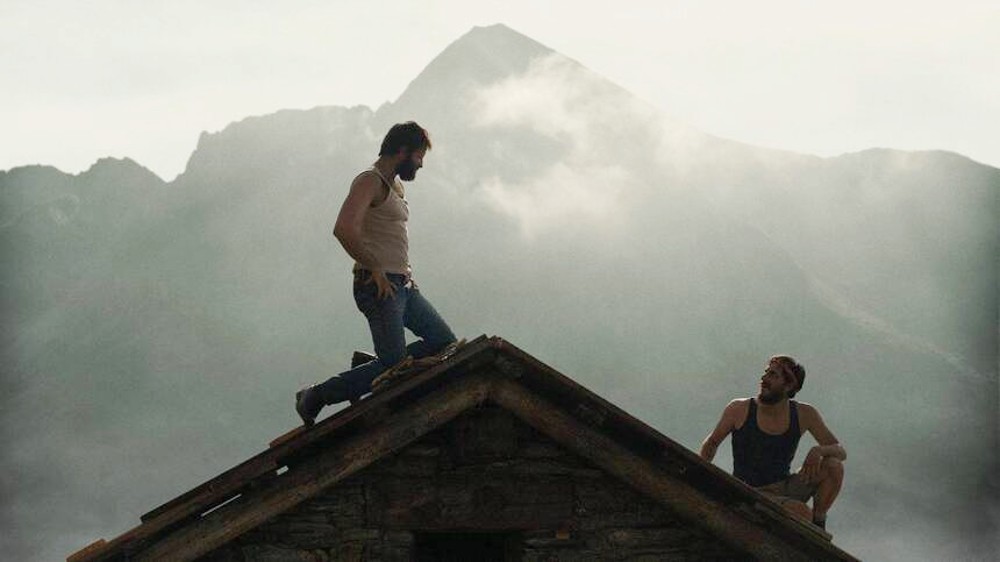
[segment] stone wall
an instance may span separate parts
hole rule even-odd
[[[206,562],[418,561],[436,559],[434,549],[472,537],[471,541],[494,545],[492,553],[484,551],[471,556],[479,559],[518,560],[529,562],[632,560],[730,560],[746,558],[729,550],[720,541],[676,519],[674,515],[582,459],[562,449],[500,408],[486,406],[470,412],[390,457],[379,462],[202,558]]]

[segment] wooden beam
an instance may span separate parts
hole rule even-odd
[[[255,490],[164,537],[131,557],[135,561],[188,561],[208,553],[256,526],[314,496],[323,490],[416,440],[486,400],[492,383],[487,376],[477,374],[467,376],[440,390],[438,394],[395,412],[379,424],[360,434],[333,445],[319,455],[291,468],[259,490]]]
[[[762,526],[755,525],[726,506],[712,500],[672,477],[651,462],[636,455],[608,436],[590,427],[550,404],[514,381],[500,379],[494,386],[491,399],[534,428],[636,489],[641,493],[665,506],[683,518],[705,529],[714,536],[720,537],[736,549],[750,554],[759,559],[799,561],[834,559],[842,559],[834,552],[806,552],[786,542]]]
[[[573,518],[573,481],[568,475],[515,475],[491,474],[486,478],[470,479],[465,475],[390,478],[374,481],[366,491],[366,506],[368,521],[376,523],[378,528],[405,530],[413,532],[466,530],[499,531],[514,529],[541,529],[561,527]]]
[[[88,558],[105,549],[108,543],[103,539],[99,539],[80,550],[72,554],[67,558],[67,562],[79,562]]]

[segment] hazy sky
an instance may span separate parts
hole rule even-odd
[[[248,0],[150,2],[41,0],[0,0],[0,170],[27,164],[51,164],[67,172],[80,172],[102,156],[132,157],[169,181],[182,171],[201,131],[217,131],[233,121],[286,108],[363,104],[373,108],[396,98],[433,57],[473,26],[504,23],[604,75],[670,115],[712,134],[760,145],[828,156],[877,147],[951,150],[1000,167],[1000,54],[1000,4],[994,0],[913,1],[699,1],[650,0],[611,3],[570,1],[290,1],[282,3]]]

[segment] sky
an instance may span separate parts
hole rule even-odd
[[[829,157],[879,146],[907,150],[945,149],[999,168],[1000,77],[1000,2],[965,0],[942,2],[882,0],[823,2],[761,0],[756,2],[645,0],[609,4],[574,1],[296,1],[279,3],[251,0],[145,2],[40,0],[0,0],[0,128],[0,170],[31,164],[50,164],[69,174],[84,171],[100,157],[130,157],[169,181],[182,172],[201,132],[214,132],[247,116],[328,105],[373,107],[396,99],[415,76],[450,43],[475,26],[502,23],[579,62],[620,85],[668,115],[711,134],[757,145]]]

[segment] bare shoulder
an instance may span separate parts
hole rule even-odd
[[[370,189],[379,187],[381,184],[381,180],[377,174],[372,170],[365,170],[357,175],[352,182],[351,187],[352,190],[357,189]]]
[[[735,425],[741,425],[748,413],[749,409],[750,398],[738,398],[730,401],[724,411],[724,416],[728,417]]]
[[[816,407],[806,402],[796,401],[800,414],[803,415],[818,416],[819,412]]]
[[[797,401],[799,417],[803,424],[807,427],[811,427],[816,423],[821,421],[822,417],[818,409],[809,403]]]
[[[824,421],[818,409],[807,403],[798,402],[800,426],[803,433],[810,432],[819,444],[825,446],[839,443],[839,441]]]
[[[380,177],[372,170],[367,170],[357,175],[351,184],[349,198],[357,202],[358,205],[370,206],[374,207],[381,203],[386,197],[389,189],[385,187]]]
[[[732,400],[731,400],[727,406],[727,409],[747,408],[750,402],[750,398],[737,398]]]

